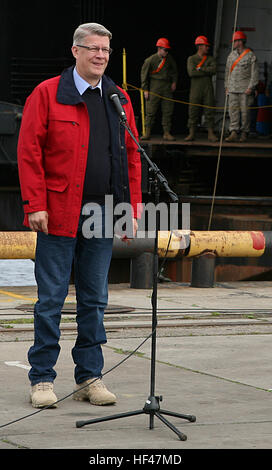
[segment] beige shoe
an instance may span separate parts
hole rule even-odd
[[[36,408],[41,408],[49,406],[53,408],[55,408],[58,406],[54,403],[57,402],[57,398],[53,390],[53,383],[51,382],[41,382],[31,387],[30,398],[30,403],[31,401],[33,407]]]
[[[230,135],[225,139],[225,141],[230,142],[237,142],[238,140],[238,135],[236,131],[232,131]]]
[[[117,400],[116,396],[112,393],[108,391],[104,383],[99,378],[95,380],[95,378],[91,378],[80,384],[76,384],[75,392],[73,395],[73,399],[79,401],[86,401],[84,400],[90,401],[91,404],[96,405],[108,405],[115,404]],[[78,391],[77,390],[85,386],[86,387]],[[91,385],[86,386],[89,382]]]
[[[167,131],[165,131],[163,135],[163,139],[169,141],[174,141],[176,140],[174,136],[173,136]]]

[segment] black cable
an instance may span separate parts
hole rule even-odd
[[[152,336],[156,328],[154,328],[154,330],[130,353],[118,363],[116,364],[104,373],[100,375],[101,376],[94,379],[94,380],[63,397],[59,399],[55,402],[38,410],[11,421],[2,425],[0,425],[0,429],[15,423],[44,411],[61,402],[68,398],[79,391],[85,388],[96,381],[100,379],[106,375],[114,370],[121,365],[126,361],[139,350],[142,345]]]
[[[156,330],[157,325],[156,325],[152,332],[127,356],[118,363],[101,375],[100,377],[96,378],[92,381],[78,389],[61,398],[55,402],[50,405],[44,407],[31,413],[11,421],[2,425],[0,425],[0,429],[35,415],[41,412],[51,408],[53,406],[63,401],[71,396],[75,393],[85,388],[99,379],[100,379],[106,375],[114,370],[121,365],[126,361],[139,350],[142,345],[149,339],[150,339]],[[165,256],[166,258],[167,253],[170,243],[171,235],[170,237]]]
[[[57,404],[63,401],[79,391],[82,390],[91,384],[100,379],[117,368],[130,358],[131,356],[135,354],[146,341],[152,337],[156,330],[157,326],[157,321],[156,324],[152,331],[133,351],[127,356],[118,363],[95,379],[87,384],[63,397],[58,400],[50,405],[44,407],[38,410],[11,421],[2,425],[0,425],[0,429],[8,426],[15,423],[28,418],[48,409]],[[172,230],[171,232],[163,261],[165,261],[169,248],[172,235]],[[157,275],[159,276],[163,266],[163,262],[161,268]]]
[[[160,268],[157,275],[158,279],[159,279],[163,271],[165,263],[166,263],[167,259],[166,257],[168,252],[171,240],[173,233],[173,232],[171,229],[170,235],[167,246],[165,254],[162,260]]]

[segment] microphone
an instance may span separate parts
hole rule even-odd
[[[108,96],[113,102],[115,106],[117,112],[120,118],[123,122],[127,121],[127,118],[124,110],[120,102],[119,95],[118,91],[116,87],[113,86],[109,88],[108,92]]]

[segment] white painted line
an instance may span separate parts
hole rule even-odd
[[[28,370],[32,369],[31,368],[30,366],[25,365],[20,362],[22,361],[7,361],[9,362],[4,362],[5,364],[9,366],[13,366],[21,368]]]

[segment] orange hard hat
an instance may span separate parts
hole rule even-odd
[[[165,38],[159,38],[156,44],[156,46],[169,49],[171,48],[170,45],[169,40]]]
[[[240,31],[236,31],[233,35],[232,42],[236,40],[246,40],[247,38],[247,37],[244,32]]]
[[[210,44],[206,36],[198,36],[195,41],[195,45],[210,45]]]

